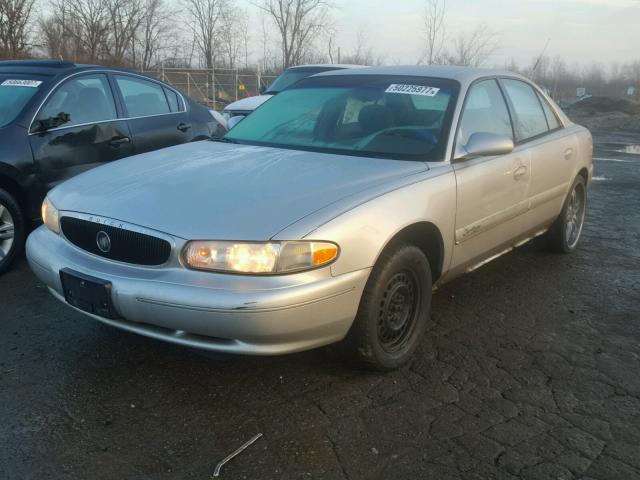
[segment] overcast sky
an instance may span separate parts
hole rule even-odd
[[[613,62],[626,62],[640,58],[640,0],[447,0],[447,33],[450,38],[465,29],[470,29],[484,21],[495,30],[500,47],[489,61],[490,65],[503,66],[513,58],[520,64],[528,63],[540,53],[549,38],[550,42],[546,54],[550,56],[561,55],[570,63]],[[424,0],[333,0],[337,7],[334,14],[339,31],[339,38],[345,52],[355,47],[358,30],[363,29],[370,47],[388,63],[415,63],[424,52],[420,39],[423,29]]]

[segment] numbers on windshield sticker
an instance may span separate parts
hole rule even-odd
[[[417,85],[391,84],[384,92],[388,93],[407,94],[433,97],[437,95],[440,90],[440,88]]]
[[[41,85],[42,81],[33,80],[13,79],[4,80],[0,85],[1,86],[27,87],[36,88]]]

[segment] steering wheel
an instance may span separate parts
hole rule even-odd
[[[438,138],[432,133],[424,129],[424,127],[390,127],[371,134],[364,138],[358,143],[357,147],[362,148],[370,143],[377,138],[382,136],[393,137],[398,137],[422,141],[435,146],[438,142]]]

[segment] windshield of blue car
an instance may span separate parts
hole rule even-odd
[[[426,161],[439,161],[443,159],[454,108],[460,86],[455,81],[437,78],[361,75],[339,75],[309,78],[282,92],[267,102],[236,126],[225,136],[226,140],[236,143],[332,153],[394,159]]]
[[[0,77],[0,128],[5,126],[14,121],[29,101],[38,91],[42,83],[41,80],[34,78],[27,78],[23,75],[18,75],[2,74]]]
[[[287,70],[277,77],[263,94],[276,94],[305,78],[315,74],[330,70],[335,70],[335,68],[319,67],[310,67],[306,68],[296,68]]]

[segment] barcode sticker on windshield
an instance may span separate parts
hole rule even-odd
[[[406,94],[415,95],[428,96],[432,97],[437,95],[440,90],[440,88],[417,85],[392,84],[384,91],[387,93],[391,93]]]
[[[36,88],[42,84],[42,81],[32,80],[14,79],[10,79],[2,82],[0,86],[6,86],[27,87]]]

